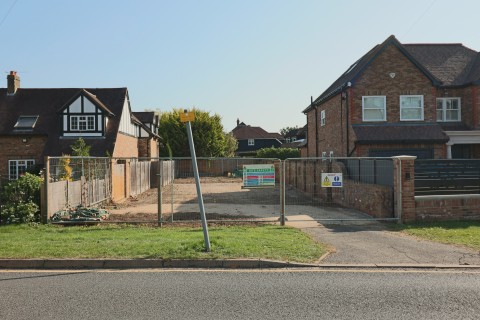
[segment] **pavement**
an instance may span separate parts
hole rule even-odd
[[[371,221],[354,224],[350,223],[322,225],[308,215],[287,216],[286,224],[302,230],[316,240],[330,248],[329,253],[320,258],[316,263],[299,263],[258,259],[206,260],[173,260],[149,259],[0,259],[0,269],[128,269],[151,268],[224,268],[228,269],[277,268],[360,268],[439,269],[480,269],[480,252],[457,246],[441,244],[391,231],[382,223]],[[272,221],[279,218],[271,217]]]

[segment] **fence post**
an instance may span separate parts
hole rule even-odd
[[[48,200],[49,194],[48,187],[49,187],[50,165],[50,161],[49,156],[45,157],[45,161],[44,182],[44,189],[41,208],[41,222],[45,224],[48,223],[48,218],[49,198]]]
[[[162,209],[162,201],[163,203],[162,194],[162,187],[163,167],[163,161],[159,160],[158,164],[157,175],[157,184],[158,202],[157,200],[158,205],[157,209],[158,215],[157,220],[158,218],[158,226],[162,227],[163,214]]]
[[[285,168],[285,164],[286,160],[282,162],[280,159],[280,194],[281,210],[280,225],[283,226],[285,225],[285,186],[286,182],[285,175],[286,175]]]

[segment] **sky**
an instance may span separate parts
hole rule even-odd
[[[286,127],[305,126],[307,117],[301,112],[310,104],[310,97],[316,98],[358,59],[373,47],[393,34],[402,43],[461,43],[476,51],[480,51],[480,34],[478,30],[479,0],[361,0],[326,1],[314,0],[42,0],[0,0],[0,73],[4,75],[0,81],[0,87],[6,87],[6,77],[10,70],[18,71],[22,88],[98,88],[127,87],[133,111],[153,110],[170,111],[174,108],[190,109],[194,107],[221,116],[225,131],[230,132],[236,125],[237,119],[251,126],[259,126],[270,132],[277,132]]]

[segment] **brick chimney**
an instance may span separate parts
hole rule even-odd
[[[16,71],[10,71],[10,73],[7,77],[7,94],[12,95],[16,93],[17,89],[21,88],[20,87],[20,77],[18,76]]]

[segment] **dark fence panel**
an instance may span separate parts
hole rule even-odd
[[[358,182],[382,185],[393,187],[393,163],[392,159],[355,158],[357,159],[351,159],[337,159],[338,162],[342,162],[345,166],[348,174],[348,178]]]
[[[415,195],[441,195],[464,194],[480,194],[480,160],[415,160]]]

